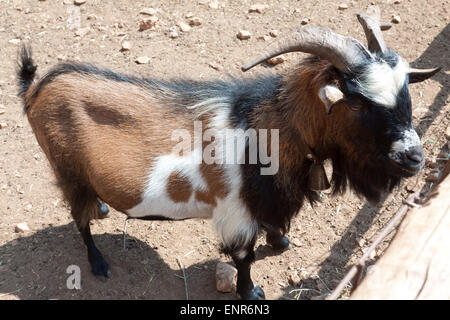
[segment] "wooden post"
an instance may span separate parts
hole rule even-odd
[[[387,251],[374,266],[369,269],[365,278],[352,295],[350,299],[450,299],[450,175],[437,188],[438,194],[421,207],[410,210]]]

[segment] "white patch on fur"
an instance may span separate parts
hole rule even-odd
[[[421,145],[421,142],[419,137],[416,131],[412,128],[409,129],[404,131],[402,139],[393,142],[391,146],[391,150],[388,156],[394,160],[399,160],[401,156],[401,154],[405,153],[406,151],[412,148],[417,147]]]
[[[375,62],[370,64],[365,71],[359,78],[359,85],[368,96],[374,101],[389,108],[395,107],[398,93],[399,93],[405,82],[407,73],[409,69],[409,65],[400,57],[396,66],[392,68],[385,62]]]
[[[230,192],[224,199],[218,199],[216,207],[213,212],[213,219],[216,229],[224,244],[229,248],[238,247],[245,247],[253,238],[256,234],[258,229],[258,224],[252,217],[246,206],[242,201],[240,195],[242,183],[241,167],[237,164],[224,164],[226,181]],[[216,140],[216,152],[225,157],[226,147],[227,144],[234,144],[234,138],[226,134],[225,130],[230,127],[229,122],[231,109],[218,109],[215,116],[211,122],[211,127],[216,128],[221,134],[221,138],[230,139],[226,141]],[[242,159],[245,155],[245,145],[240,149],[236,151],[237,159]],[[238,256],[243,255],[246,251],[239,250]]]
[[[200,217],[211,217],[212,213],[212,207],[206,203],[195,201],[195,192],[192,193],[188,202],[177,203],[171,200],[167,192],[167,184],[169,176],[173,172],[178,172],[189,181],[194,191],[197,190],[206,191],[206,184],[199,170],[198,162],[195,162],[195,158],[201,156],[201,150],[194,150],[189,156],[181,157],[169,154],[158,157],[150,171],[144,193],[142,196],[143,201],[141,203],[127,211],[129,215],[133,217],[154,216],[163,216],[168,218],[177,219]]]
[[[228,110],[230,107],[229,97],[214,97],[214,98],[210,98],[199,102],[193,105],[186,107],[189,109],[195,109],[198,111],[197,116],[198,117],[205,113],[214,111],[218,109],[224,109]]]
[[[218,204],[215,208],[208,204],[196,201],[194,192],[198,190],[206,191],[206,184],[199,169],[199,159],[202,155],[200,149],[195,149],[190,155],[181,157],[173,154],[163,155],[157,158],[149,173],[145,190],[142,196],[142,202],[127,212],[131,217],[139,217],[156,215],[176,219],[180,219],[197,217],[202,218],[212,218],[221,239],[227,247],[237,249],[237,256],[243,258],[247,253],[244,248],[256,236],[258,229],[258,224],[252,217],[247,207],[241,199],[240,194],[242,183],[241,166],[237,164],[223,164],[225,179],[229,192],[225,198],[216,200]],[[222,134],[216,135],[215,146],[215,151],[219,158],[225,157],[226,148],[223,139],[227,139],[226,130],[230,128],[230,115],[231,109],[229,104],[218,107],[209,105],[213,101],[198,103],[195,107],[200,108],[202,113],[211,111],[215,114],[211,120],[208,128],[213,128]],[[188,202],[176,203],[171,200],[167,193],[167,181],[170,174],[176,170],[191,183],[193,190],[192,194]],[[238,159],[245,156],[245,145],[237,153]]]

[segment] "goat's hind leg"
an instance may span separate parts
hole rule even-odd
[[[103,214],[100,207],[100,203],[97,198],[97,194],[88,187],[77,186],[70,191],[70,197],[71,213],[81,234],[88,251],[88,258],[93,274],[97,276],[102,280],[106,280],[106,277],[111,277],[108,264],[96,246],[92,237],[89,222],[91,220],[97,218]]]

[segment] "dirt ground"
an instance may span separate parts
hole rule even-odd
[[[95,242],[109,263],[113,278],[103,283],[90,273],[85,247],[56,186],[54,177],[22,111],[22,103],[16,95],[15,60],[19,45],[13,39],[31,42],[40,75],[60,61],[71,60],[90,62],[128,74],[166,78],[181,77],[199,79],[225,78],[229,75],[249,77],[258,73],[281,72],[290,68],[305,56],[299,53],[287,54],[287,61],[274,67],[260,66],[243,75],[239,69],[273,40],[269,32],[276,29],[280,36],[300,27],[304,18],[310,24],[326,26],[343,35],[350,35],[366,43],[355,13],[364,11],[371,2],[380,6],[383,20],[390,21],[393,15],[399,15],[402,21],[384,34],[387,43],[415,67],[427,68],[442,66],[443,70],[431,79],[410,87],[414,109],[425,108],[415,112],[415,120],[429,164],[440,152],[449,152],[444,133],[450,122],[449,91],[450,2],[446,0],[385,1],[344,1],[349,8],[339,11],[337,2],[308,0],[296,1],[218,1],[218,7],[208,1],[161,1],[89,0],[79,7],[67,0],[0,0],[0,108],[0,123],[7,125],[0,132],[0,299],[185,299],[185,288],[177,257],[186,267],[188,291],[191,299],[235,299],[235,293],[225,294],[216,291],[214,277],[217,261],[232,261],[218,252],[218,239],[209,221],[191,220],[180,222],[164,222],[130,221],[128,225],[128,249],[122,249],[122,234],[125,215],[112,210],[110,218],[93,222],[92,228]],[[430,169],[428,165],[419,175],[406,181],[376,206],[357,198],[350,192],[336,199],[324,192],[323,201],[312,208],[306,203],[293,221],[289,236],[294,245],[292,249],[278,255],[266,246],[263,235],[257,240],[256,260],[252,270],[253,281],[264,289],[268,299],[308,299],[330,293],[397,210],[412,189],[419,189]],[[170,38],[171,28],[191,15],[200,18],[203,23],[187,32],[178,31],[178,37]],[[78,265],[81,269],[81,290],[69,290],[66,286],[68,265]],[[141,9],[150,7],[156,9],[158,20],[153,30],[139,31],[139,22],[150,16],[140,14]],[[264,13],[249,13],[249,7],[256,2],[269,5]],[[15,233],[15,225],[26,221],[31,230],[24,233]],[[242,29],[252,33],[249,40],[240,40],[235,36]],[[392,236],[382,244],[371,264],[382,254]],[[136,58],[147,55],[150,59],[149,64],[136,64]],[[121,52],[121,43],[126,40],[132,44],[131,50]],[[297,274],[300,283],[289,283]]]

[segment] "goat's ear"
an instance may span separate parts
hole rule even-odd
[[[335,103],[344,98],[344,94],[343,93],[337,86],[333,84],[334,85],[326,85],[322,87],[319,91],[319,97],[324,104],[326,109],[327,114],[330,114],[331,112],[332,107]]]

